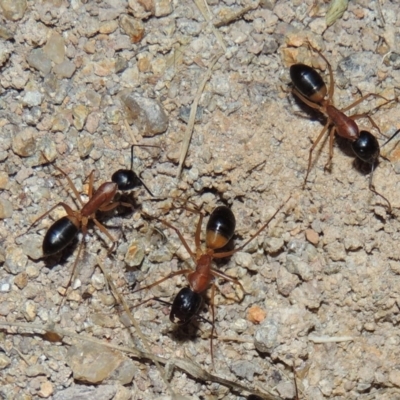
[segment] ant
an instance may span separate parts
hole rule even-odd
[[[96,190],[94,190],[93,170],[89,176],[88,203],[84,203],[78,191],[69,176],[60,168],[54,165],[54,168],[62,174],[67,180],[70,187],[74,193],[76,198],[81,205],[81,209],[75,211],[64,202],[60,202],[54,206],[35,221],[28,229],[28,231],[38,222],[59,206],[63,207],[67,215],[54,222],[45,235],[42,246],[43,256],[51,256],[65,249],[73,240],[80,230],[85,236],[87,233],[87,227],[89,220],[93,220],[95,224],[113,243],[110,252],[112,251],[116,241],[104,226],[97,220],[95,215],[97,211],[110,211],[121,205],[125,207],[134,208],[131,204],[119,201],[113,201],[118,190],[123,191],[130,190],[142,184],[151,196],[153,195],[143,182],[132,169],[133,165],[133,147],[139,145],[132,145],[131,150],[131,170],[121,169],[115,172],[112,176],[112,182],[105,182]],[[51,162],[42,154],[48,163]]]
[[[201,232],[202,222],[204,217],[202,213],[197,210],[184,207],[186,210],[200,215],[196,228],[195,239],[195,244],[196,250],[192,251],[182,234],[176,227],[161,219],[162,223],[175,231],[183,245],[195,264],[195,269],[186,269],[174,272],[150,285],[146,286],[135,291],[149,289],[175,276],[186,274],[189,286],[182,288],[175,297],[171,306],[170,317],[171,322],[180,325],[187,325],[199,312],[203,303],[203,294],[208,288],[214,278],[219,277],[238,285],[245,292],[243,287],[237,279],[218,271],[211,266],[213,260],[228,257],[242,250],[264,230],[283,207],[288,202],[291,197],[289,197],[275,212],[269,220],[253,235],[242,245],[234,250],[217,252],[215,250],[220,250],[228,244],[234,235],[236,224],[235,217],[231,209],[226,206],[220,206],[214,209],[209,218],[206,228],[205,248],[201,248]],[[214,305],[215,283],[212,283],[211,301],[212,328],[210,338],[211,357],[213,361],[213,343],[215,315]]]
[[[99,230],[106,235],[112,244],[108,252],[112,252],[117,241],[102,224],[97,219],[95,214],[99,211],[110,211],[119,206],[133,208],[133,204],[114,200],[118,190],[129,190],[142,184],[151,195],[152,194],[142,181],[132,170],[133,160],[133,145],[131,151],[132,157],[130,170],[118,170],[112,177],[112,182],[104,182],[96,191],[94,188],[94,171],[91,172],[89,176],[88,200],[85,204],[74,184],[67,174],[62,169],[55,165],[54,168],[62,174],[67,179],[69,186],[72,190],[81,208],[77,210],[73,210],[70,206],[63,202],[58,203],[33,222],[28,231],[41,220],[58,207],[63,207],[67,214],[54,222],[47,231],[43,240],[42,247],[43,255],[46,257],[53,255],[62,251],[71,243],[80,231],[84,234],[80,244],[68,285],[69,286],[73,278],[75,269],[83,247],[89,221],[92,220]],[[42,154],[48,164],[51,162]]]
[[[347,116],[343,113],[356,106],[369,97],[377,97],[385,100],[386,104],[390,101],[378,94],[370,93],[363,96],[348,106],[339,110],[333,105],[334,83],[332,68],[325,56],[318,50],[314,48],[309,43],[309,47],[314,51],[326,62],[329,73],[330,82],[328,90],[322,78],[316,70],[309,66],[304,64],[295,64],[290,67],[290,76],[294,87],[292,93],[308,106],[318,111],[327,117],[327,121],[309,151],[309,156],[307,172],[304,180],[303,189],[306,184],[312,163],[312,153],[326,132],[329,134],[329,158],[325,167],[329,169],[332,161],[333,153],[333,144],[335,131],[340,136],[350,141],[352,149],[356,156],[362,161],[371,165],[371,172],[369,184],[369,189],[387,202],[391,211],[391,205],[387,198],[375,190],[372,180],[373,174],[380,153],[380,148],[377,139],[369,132],[364,130],[360,131],[354,119],[365,117],[368,118],[373,126],[380,131],[378,126],[374,122],[371,117],[366,114]]]

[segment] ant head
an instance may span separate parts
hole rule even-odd
[[[120,169],[113,174],[111,179],[112,181],[113,182],[117,184],[119,190],[124,191],[131,190],[142,185],[142,182],[135,172],[132,170],[124,169]]]
[[[201,307],[203,301],[202,296],[198,293],[193,292],[189,287],[185,287],[179,291],[174,300],[171,308],[170,317],[171,322],[179,325],[183,325],[188,324],[199,311]]]
[[[360,131],[358,139],[351,143],[352,148],[356,156],[363,161],[369,164],[374,164],[378,158],[380,153],[380,147],[378,142],[374,135],[367,131]]]

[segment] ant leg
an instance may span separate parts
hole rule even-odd
[[[367,118],[370,122],[371,124],[379,133],[380,134],[386,138],[387,138],[387,136],[381,132],[380,128],[379,127],[375,122],[372,117],[367,114],[369,113],[364,113],[362,114],[355,114],[350,116],[350,118],[354,120],[362,118]]]
[[[294,380],[295,394],[295,398],[296,400],[300,400],[299,397],[299,393],[297,384],[296,375],[296,374],[294,362],[293,360],[292,369]]]
[[[386,145],[387,144],[400,133],[400,129],[399,129],[382,145],[382,147]]]
[[[113,202],[99,208],[98,210],[104,212],[110,211],[117,207],[122,205],[123,206],[125,207],[134,209],[133,205],[129,203],[125,202],[121,202],[117,201],[119,202]]]
[[[211,289],[211,298],[210,303],[212,319],[212,325],[210,339],[210,350],[212,365],[214,365],[214,359],[213,344],[213,340],[215,329],[215,307],[214,309],[215,303],[215,283],[213,283]]]
[[[145,184],[141,178],[140,180],[140,178],[136,173],[136,178],[139,180],[141,184],[150,195],[151,197],[155,197],[149,189]]]
[[[385,105],[394,100],[389,100],[384,97],[384,96],[377,94],[373,93],[369,93],[369,94],[363,96],[357,100],[346,107],[341,109],[340,111],[344,112],[349,110],[349,109],[353,108],[365,100],[370,97],[373,97],[382,99],[386,101],[387,102],[382,105]]]
[[[216,258],[221,258],[228,257],[236,253],[237,252],[241,251],[253,240],[262,232],[282,209],[289,201],[292,197],[290,195],[285,202],[278,208],[265,224],[259,228],[257,232],[250,237],[244,244],[237,248],[228,252],[214,253],[213,257]],[[212,270],[217,276],[221,276],[218,274],[221,274],[225,276],[222,276],[222,277],[235,283],[235,282],[230,279],[235,279],[229,277],[217,271]]]
[[[323,114],[326,115],[326,113],[325,109],[317,104],[312,102],[306,98],[299,92],[298,93],[297,89],[293,88],[292,91],[292,93],[296,96],[303,102],[310,107],[314,109],[316,109]]]
[[[74,184],[70,178],[62,169],[55,165],[52,166],[63,175],[67,180],[69,185],[73,192],[74,192],[75,196],[83,208],[84,204],[84,203],[79,193]]]
[[[182,270],[170,273],[170,274],[163,278],[149,285],[145,286],[133,291],[133,292],[130,293],[135,293],[140,291],[150,289],[173,277],[176,276],[186,274],[193,272],[191,269],[184,269],[186,270]]]
[[[223,273],[212,268],[211,269],[211,274],[214,276],[216,276],[232,283],[240,287],[244,294],[246,294],[246,292],[243,287],[239,280]],[[243,299],[243,295],[240,299],[241,302]]]
[[[190,208],[184,205],[178,208],[186,209],[185,210],[195,214],[199,215],[199,219],[197,224],[195,236],[195,241],[196,249],[199,249],[201,246],[201,229],[202,223],[204,216],[201,211],[198,210],[193,208]],[[196,205],[193,203],[192,203],[192,204]]]
[[[82,238],[81,242],[79,246],[78,252],[74,262],[70,277],[66,287],[66,290],[71,286],[72,282],[75,278],[76,274],[76,268],[84,245],[85,235],[87,234],[84,234]],[[64,295],[62,299],[58,308],[58,312],[59,314],[60,310],[66,299],[66,294]]]
[[[195,235],[195,242],[196,250],[199,250],[201,247],[201,230],[203,218],[203,216],[200,212],[199,220],[198,221],[196,230]]]
[[[307,181],[312,164],[312,154],[314,150],[328,129],[330,123],[329,118],[326,124],[315,141],[309,151],[309,156],[307,172],[305,177],[303,185],[303,189],[304,189],[307,182]]]
[[[110,249],[109,248],[109,253],[111,253],[113,251],[117,241],[109,232],[97,219],[93,218],[92,218],[94,222],[98,229],[108,237],[112,243],[112,245]],[[86,233],[85,231],[84,233]]]
[[[375,165],[373,164],[371,169],[371,173],[369,181],[369,190],[373,192],[375,194],[383,199],[388,205],[388,213],[390,214],[392,213],[392,209],[391,204],[388,199],[376,190],[373,184],[373,174],[375,169]]]
[[[88,195],[89,199],[92,198],[93,194],[94,191],[95,193],[94,186],[94,170],[92,170],[89,176],[89,180]]]
[[[163,224],[170,228],[174,230],[178,236],[181,242],[184,246],[188,253],[190,255],[194,262],[196,262],[196,256],[190,248],[180,231],[175,227],[167,222],[163,220],[160,220]]]
[[[329,157],[327,162],[325,166],[325,169],[330,170],[333,156],[333,151],[334,137],[334,133],[336,129],[337,128],[333,127],[332,128],[329,133]]]
[[[32,223],[24,234],[26,233],[41,220],[49,214],[55,209],[60,206],[62,206],[66,212],[68,216],[75,216],[75,212],[66,204],[62,202],[60,202],[54,206],[38,218]]]
[[[334,82],[333,73],[331,65],[325,56],[317,49],[312,46],[310,42],[308,42],[309,47],[314,51],[318,53],[321,58],[326,62],[328,69],[330,82],[329,84],[328,95],[329,103],[332,103],[333,101],[334,89]]]

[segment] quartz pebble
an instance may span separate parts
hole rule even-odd
[[[0,198],[0,219],[4,219],[9,218],[12,216],[13,212],[13,208],[12,204],[9,200],[2,198]]]
[[[46,380],[46,381],[41,383],[39,393],[38,391],[38,396],[42,398],[47,398],[51,396],[53,394],[54,390],[52,383],[50,381]]]
[[[21,19],[24,15],[27,7],[27,1],[25,0],[1,0],[0,2],[0,6],[3,12],[4,17],[8,20],[16,21]]]
[[[137,43],[141,41],[144,35],[145,29],[144,31],[144,26],[143,22],[138,19],[126,15],[122,15],[120,19],[120,25],[121,27],[124,31],[131,39],[133,43]]]
[[[63,37],[57,32],[53,31],[48,39],[46,44],[43,48],[43,51],[47,57],[51,60],[56,64],[60,64],[64,61],[65,53],[65,45]]]
[[[263,353],[271,353],[275,347],[279,344],[278,339],[278,332],[279,330],[277,321],[271,318],[267,318],[256,330],[254,336],[254,344],[257,350]]]
[[[136,94],[122,94],[121,99],[127,109],[128,123],[135,123],[136,127],[140,127],[141,134],[145,136],[153,136],[157,134],[165,132],[168,128],[168,118],[160,102],[152,99],[143,97]]]
[[[10,246],[12,247],[7,248],[6,252],[5,267],[9,272],[15,275],[24,271],[28,260],[26,255],[25,255],[20,247]]]
[[[71,78],[74,73],[75,73],[76,67],[74,63],[68,60],[66,60],[54,66],[53,70],[57,77],[61,79],[66,78]]]
[[[37,306],[32,300],[28,300],[24,305],[22,312],[25,318],[28,322],[31,322],[35,320],[37,313]]]
[[[103,346],[88,342],[83,342],[72,347],[68,350],[67,361],[68,365],[72,368],[73,374],[75,380],[93,384],[97,384],[102,382],[113,374],[114,372],[125,360],[121,353],[112,350]]]
[[[126,263],[129,267],[137,267],[141,265],[143,261],[145,254],[145,249],[142,241],[139,241],[135,240],[130,243],[126,253],[125,255],[125,259],[124,259]]]
[[[243,360],[245,361],[238,361],[231,364],[230,368],[238,377],[247,379],[249,382],[253,381],[253,377],[255,373],[260,374],[262,373],[262,369],[256,366],[256,365],[249,361]]]
[[[35,128],[31,127],[27,127],[19,132],[17,134],[13,139],[12,144],[12,148],[15,154],[23,157],[27,157],[32,155],[35,153],[38,134],[38,132]]]
[[[0,370],[2,370],[9,366],[11,362],[10,358],[5,355],[4,353],[0,353]]]
[[[84,399],[109,400],[116,399],[115,395],[117,390],[115,385],[101,385],[97,386],[81,385],[78,384],[63,390],[57,390],[53,397],[54,400],[61,400]]]
[[[47,75],[51,70],[51,62],[49,58],[47,57],[42,49],[34,49],[28,54],[27,59],[27,61],[29,65],[39,71],[44,75]]]

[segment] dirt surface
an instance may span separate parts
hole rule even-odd
[[[0,0],[3,15],[0,33],[1,92],[0,103],[0,237],[0,394],[7,399],[54,398],[151,399],[183,396],[192,399],[243,399],[256,389],[266,398],[295,399],[293,365],[301,399],[400,399],[399,292],[400,283],[399,212],[400,156],[396,139],[383,148],[373,179],[377,191],[391,202],[392,214],[384,200],[368,189],[370,167],[355,160],[348,142],[335,140],[331,171],[323,169],[328,159],[328,142],[315,152],[307,184],[303,190],[310,146],[324,125],[318,115],[307,110],[291,93],[289,66],[297,61],[316,67],[329,84],[326,64],[306,43],[321,51],[332,65],[335,81],[335,106],[345,108],[366,93],[378,93],[392,100],[400,87],[399,6],[396,1],[351,1],[343,16],[328,28],[325,19],[329,4],[310,1],[208,1],[208,11],[201,2],[157,0],[151,1],[13,1]],[[160,218],[177,227],[193,250],[198,215],[176,208],[184,204],[198,207],[207,217],[218,204],[230,205],[236,217],[235,247],[246,241],[279,207],[283,207],[269,225],[246,249],[216,263],[215,268],[242,282],[245,296],[238,285],[218,279],[215,301],[214,365],[210,353],[210,313],[206,306],[192,325],[178,329],[169,322],[169,305],[152,299],[156,297],[169,303],[187,282],[185,276],[176,276],[151,289],[131,293],[179,269],[193,268],[193,263],[176,233],[154,218]],[[110,255],[111,239],[90,223],[73,284],[68,287],[81,236],[58,255],[42,258],[42,239],[52,223],[66,213],[61,205],[26,232],[36,219],[61,201],[76,210],[80,207],[66,178],[55,167],[63,169],[80,193],[88,193],[88,175],[94,170],[94,187],[110,180],[116,169],[129,168],[131,143],[160,146],[154,148],[136,147],[133,166],[155,198],[140,187],[123,199],[136,205],[133,213],[121,207],[97,216],[112,237],[119,239]],[[371,112],[382,133],[389,136],[400,128],[400,108],[396,101],[377,109],[383,99],[372,98],[349,111],[349,115]],[[181,176],[177,178],[179,160],[192,104],[200,95],[193,134]],[[124,297],[147,342],[115,298],[115,290]],[[356,121],[383,144],[385,139],[364,117]],[[231,387],[214,376],[245,386],[250,392]],[[169,388],[163,379],[165,359],[167,364]],[[199,89],[208,72],[210,76],[200,94]]]

